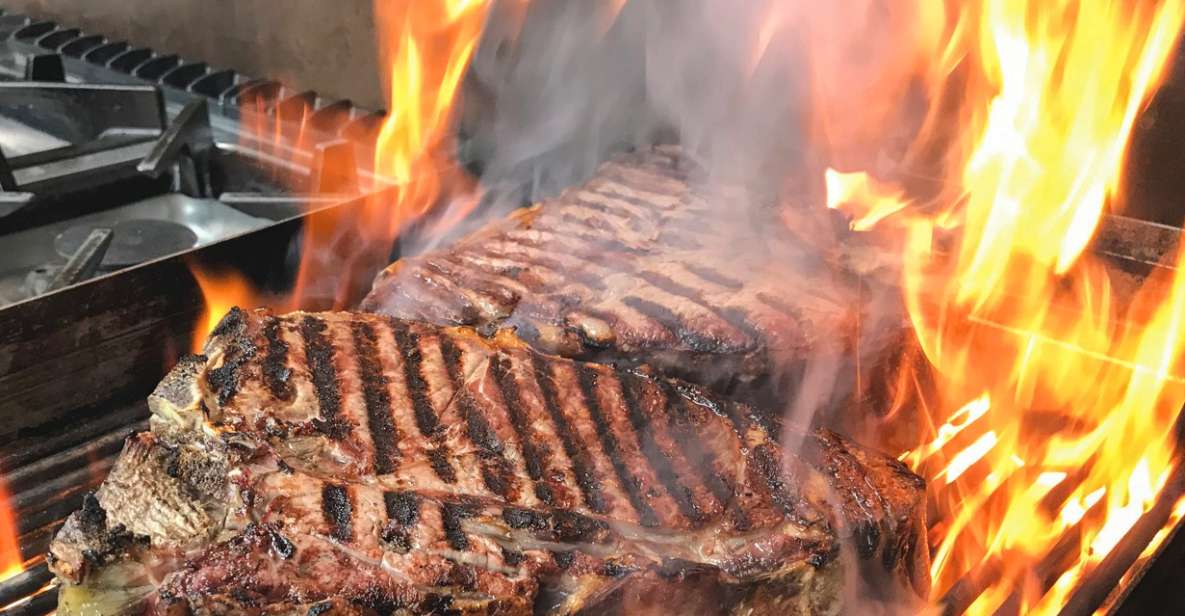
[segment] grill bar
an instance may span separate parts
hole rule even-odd
[[[43,557],[37,564],[0,585],[0,606],[7,606],[33,594],[40,589],[50,583],[52,576]]]
[[[76,464],[81,460],[91,460],[96,462],[110,457],[119,452],[126,437],[133,430],[138,429],[144,424],[138,423],[131,425],[122,425],[61,453],[21,467],[6,475],[7,485],[10,492],[18,493],[33,489],[39,485],[44,485],[49,478],[62,475],[65,471],[78,468]]]
[[[26,559],[26,571],[0,583],[0,613],[7,615],[42,615],[51,613],[55,609],[58,593],[44,556],[54,535],[68,515],[79,507],[83,496],[96,488],[112,467],[127,435],[146,428],[147,407],[143,402],[85,415],[54,431],[27,432],[0,449],[0,465],[8,470],[4,474],[10,498],[9,503],[16,515],[22,557]]]
[[[102,434],[121,427],[128,431],[133,423],[147,415],[147,408],[144,402],[138,400],[124,404],[114,403],[101,410],[81,411],[69,419],[67,427],[49,431],[30,431],[17,435],[16,440],[0,449],[0,469],[10,486],[14,478],[24,471],[24,467],[81,444],[86,444],[98,434]]]
[[[1155,505],[1141,517],[1103,560],[1080,581],[1076,589],[1060,612],[1058,616],[1088,616],[1095,613],[1118,588],[1122,579],[1134,566],[1141,555],[1157,535],[1169,522],[1174,506],[1185,493],[1185,467],[1177,465]]]
[[[18,604],[11,606],[4,610],[5,616],[42,616],[53,613],[57,606],[58,590],[56,585],[52,585],[47,587],[42,591],[35,595],[31,598]]]

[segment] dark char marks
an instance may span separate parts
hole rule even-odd
[[[744,283],[721,273],[716,270],[709,267],[692,263],[687,263],[683,266],[693,274],[703,280],[731,290],[739,290],[744,287]]]
[[[730,401],[726,401],[721,404],[743,442],[744,436],[751,429],[759,430],[767,441],[745,452],[751,473],[758,475],[753,479],[760,479],[765,486],[771,499],[783,513],[792,518],[802,520],[800,508],[804,505],[792,489],[786,475],[795,465],[784,465],[772,443],[777,441],[778,430],[769,416],[755,412],[750,406]]]
[[[704,513],[695,501],[693,492],[682,482],[674,468],[671,460],[658,444],[651,423],[652,414],[643,412],[644,392],[647,382],[641,378],[626,374],[618,379],[630,422],[638,436],[643,454],[668,493],[675,501],[683,515],[694,524],[699,525],[705,521]]]
[[[527,238],[521,238],[516,242],[513,250],[492,246],[481,247],[479,254],[513,261],[521,265],[513,277],[525,284],[526,278],[521,275],[540,269],[550,270],[556,276],[587,287],[592,290],[605,290],[604,278],[584,268],[566,265],[555,259],[545,256],[548,249]],[[525,251],[526,247],[535,250],[528,255]]]
[[[513,529],[529,531],[534,537],[545,541],[565,543],[603,543],[610,539],[610,529],[606,522],[570,511],[556,510],[547,512],[507,507],[502,511],[503,520]]]
[[[333,538],[345,544],[353,540],[353,527],[352,523],[353,507],[349,491],[346,486],[327,483],[322,490],[322,508],[325,519],[330,529],[329,534]]]
[[[764,480],[772,499],[785,514],[791,517],[798,517],[795,499],[782,474],[782,465],[776,450],[770,444],[763,444],[753,448],[752,459],[756,470]]]
[[[351,323],[351,327],[371,438],[374,448],[374,469],[377,475],[391,474],[397,467],[399,434],[391,416],[392,407],[387,378],[381,364],[376,332],[372,324],[364,321],[356,320]]]
[[[398,320],[390,320],[393,334],[403,359],[407,388],[412,399],[413,409],[417,425],[422,435],[432,439],[441,429],[429,395],[429,386],[422,372],[423,353],[420,347],[420,335]]]
[[[619,483],[626,493],[632,506],[638,515],[640,525],[654,527],[659,525],[659,520],[643,494],[642,481],[633,475],[627,467],[616,437],[613,433],[602,409],[597,395],[598,383],[600,375],[595,369],[587,365],[577,364],[575,368],[585,407],[594,424],[603,448],[617,475]]]
[[[705,299],[701,290],[684,285],[662,274],[651,271],[639,272],[639,277],[658,288],[673,295],[687,299],[702,309],[717,316],[739,331],[747,337],[747,345],[756,344],[761,338],[755,327],[750,321],[748,314],[742,309],[734,307],[728,308],[714,308],[711,302]]]
[[[216,337],[225,336],[229,334],[238,334],[242,332],[246,324],[246,312],[237,306],[233,306],[227,313],[210,332],[210,337]]]
[[[566,454],[573,465],[573,474],[584,498],[585,504],[595,513],[604,513],[608,511],[596,474],[587,450],[577,440],[560,407],[559,395],[552,377],[550,364],[535,354],[531,354],[532,368],[542,392],[545,406],[551,417]]]
[[[419,519],[420,505],[420,498],[416,493],[403,491],[384,492],[384,503],[388,519],[401,526],[408,527],[416,523]]]
[[[693,351],[705,353],[714,353],[727,350],[721,342],[699,332],[683,323],[682,318],[667,306],[635,296],[627,296],[621,299],[622,303],[636,310],[660,324],[675,334],[680,341]]]
[[[347,421],[340,416],[341,400],[336,369],[333,359],[333,348],[326,336],[327,324],[319,318],[309,315],[301,320],[299,330],[304,341],[307,365],[310,371],[321,413],[320,421],[316,425],[328,437],[339,440],[346,437],[350,429]]]
[[[822,432],[807,436],[803,443],[802,452],[805,460],[818,471],[834,478],[833,485],[844,486],[839,495],[847,511],[853,534],[856,539],[858,553],[865,558],[871,558],[881,546],[884,534],[891,534],[891,529],[885,528],[883,533],[880,521],[886,519],[886,509],[872,479],[867,476],[864,466],[847,449],[839,439],[829,432]]]
[[[623,208],[613,207],[601,202],[591,200],[579,193],[577,193],[573,202],[581,207],[581,208],[628,221],[633,220],[631,213]],[[592,193],[604,197],[609,196],[592,190]]]
[[[263,366],[263,372],[265,383],[275,398],[282,401],[289,401],[293,398],[294,390],[290,379],[292,371],[288,364],[289,345],[283,340],[280,325],[280,320],[274,317],[268,317],[264,323],[263,332],[266,344]]]
[[[462,527],[462,520],[470,516],[470,512],[462,505],[451,503],[444,503],[441,507],[442,524],[448,544],[452,548],[459,551],[466,551],[469,547],[469,539]]]
[[[522,450],[528,475],[536,484],[536,495],[544,504],[551,504],[553,496],[551,489],[543,480],[546,469],[545,462],[545,453],[534,443],[529,425],[529,419],[522,407],[521,394],[509,361],[501,356],[495,356],[490,359],[490,369],[496,382],[516,436]]]
[[[552,551],[553,560],[560,569],[567,570],[573,563],[575,555],[575,551],[570,550],[566,551],[557,551]]]
[[[749,528],[750,522],[746,513],[742,508],[735,506],[736,488],[729,479],[718,472],[718,464],[715,454],[700,438],[695,419],[695,411],[689,406],[695,403],[686,398],[665,382],[659,382],[666,398],[665,407],[668,412],[672,434],[676,441],[681,444],[685,458],[697,469],[702,481],[718,502],[729,511],[737,530],[745,530]]]
[[[442,443],[440,438],[443,432],[429,394],[429,385],[423,373],[424,355],[421,346],[421,336],[407,324],[395,319],[389,319],[389,324],[403,360],[406,386],[411,399],[416,423],[421,435],[431,440],[436,445],[428,451],[430,464],[438,476],[447,483],[456,483],[456,474],[450,463],[447,446]]]
[[[456,473],[448,459],[449,455],[447,449],[442,447],[436,447],[428,450],[429,462],[434,471],[441,480],[450,484],[456,483],[457,480]]]
[[[246,336],[246,313],[236,306],[231,309],[211,332],[211,337],[230,337],[232,341],[228,345],[221,365],[206,372],[206,382],[217,395],[219,404],[226,404],[232,400],[237,393],[240,384],[239,373],[240,368],[257,354],[258,350],[254,342]]]
[[[482,474],[485,485],[491,492],[511,501],[515,500],[514,470],[504,455],[505,447],[481,410],[481,405],[476,404],[466,388],[466,375],[463,371],[463,361],[462,352],[447,333],[443,333],[438,339],[454,392],[454,401],[466,423],[466,432],[471,442],[477,446],[478,454],[482,461]]]
[[[517,566],[525,560],[524,554],[520,551],[508,549],[508,548],[504,546],[501,548],[502,552],[502,557],[505,564],[509,566]]]

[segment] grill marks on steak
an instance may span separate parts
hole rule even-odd
[[[390,572],[398,585],[379,585],[363,591],[349,581],[337,581],[344,589],[323,584],[297,593],[317,602],[337,596],[380,598],[384,606],[405,598],[457,592],[470,597],[494,597],[506,602],[509,592],[538,579],[566,579],[568,583],[594,586],[616,584],[624,575],[645,569],[668,569],[670,574],[684,567],[715,568],[740,577],[774,571],[785,564],[813,559],[821,565],[830,559],[831,537],[821,529],[781,532],[775,528],[759,536],[747,537],[745,546],[723,549],[713,532],[654,536],[619,528],[614,523],[566,510],[520,508],[461,496],[388,491],[362,484],[343,486],[299,474],[277,472],[259,477],[254,485],[256,496],[245,536],[265,529],[271,540],[254,551],[227,554],[216,548],[217,559],[206,555],[168,583],[165,595],[184,596],[197,603],[222,590],[212,583],[244,585],[223,576],[223,570],[247,571],[267,552],[268,560],[294,564],[313,563],[318,567],[340,563],[342,554],[350,556],[350,575],[373,581],[372,568]],[[279,587],[292,594],[292,584],[309,584],[308,580],[290,580],[276,571],[255,572],[249,584],[275,598]],[[343,526],[354,530],[343,536]]]
[[[278,397],[267,383],[271,360],[268,353],[237,365],[236,395],[218,410],[222,424],[272,440],[301,469],[350,480],[373,476],[384,485],[464,493],[526,506],[548,506],[581,510],[652,528],[689,529],[719,522],[747,525],[764,510],[778,509],[778,486],[769,473],[738,474],[738,469],[760,468],[762,448],[741,440],[712,414],[725,412],[651,377],[604,366],[543,357],[517,345],[488,342],[467,330],[450,330],[374,316],[327,314],[249,318],[236,336],[215,340],[208,348],[214,367],[280,335],[291,348],[317,348],[316,353],[288,353],[290,399]],[[755,431],[747,437],[773,446],[766,432]],[[225,389],[211,389],[211,398],[220,398]],[[757,495],[746,500],[739,491]]]
[[[145,486],[169,485],[169,494],[196,494],[188,484],[208,485],[198,510],[224,512],[187,543],[152,533],[141,543],[91,540],[121,533],[148,510],[165,519],[176,497],[162,503],[137,482],[107,482],[99,492],[104,529],[72,518],[54,544],[55,570],[75,584],[111,563],[144,558],[167,575],[155,594],[156,608],[210,613],[331,611],[335,613],[571,613],[578,609],[629,609],[657,593],[697,604],[783,612],[787,604],[828,606],[835,601],[838,547],[844,536],[858,536],[863,566],[923,591],[927,571],[921,482],[898,463],[860,450],[828,432],[809,433],[803,455],[785,456],[766,417],[739,403],[721,401],[695,386],[634,371],[543,356],[506,337],[484,338],[467,329],[445,329],[368,314],[271,314],[234,311],[206,346],[207,358],[188,358],[153,395],[154,432],[137,437],[136,455],[121,457],[119,476],[148,476]],[[194,460],[204,446],[220,453],[221,481],[201,475],[171,477],[167,467],[179,442]]]
[[[368,420],[350,434],[357,441],[348,447],[295,421],[285,428],[266,425],[271,417],[320,417],[316,396],[296,397],[289,406],[263,389],[240,395],[223,407],[224,423],[274,440],[283,451],[289,433],[319,442],[310,452],[298,451],[294,463],[310,472],[362,480],[373,475],[387,490],[461,494],[523,507],[570,510],[586,516],[602,516],[644,529],[686,532],[709,528],[728,533],[770,527],[788,519],[805,526],[823,523],[826,493],[837,493],[844,514],[842,524],[857,536],[862,555],[871,558],[875,550],[887,550],[893,563],[903,537],[918,539],[917,501],[925,486],[897,462],[863,454],[829,431],[804,435],[801,456],[784,456],[775,436],[781,430],[774,420],[746,405],[714,398],[696,387],[632,371],[541,356],[512,341],[484,339],[465,329],[445,329],[362,314],[324,314],[281,317],[255,317],[235,336],[212,342],[213,364],[258,344],[257,338],[278,319],[280,332],[299,332],[309,319],[322,320],[340,372],[343,407],[364,407],[374,416],[377,394],[363,395],[348,385],[354,372],[387,375],[382,421]],[[388,446],[399,453],[397,472],[384,474],[375,463],[389,433],[419,434]],[[292,387],[308,391],[312,378],[298,355],[292,355]],[[351,457],[356,460],[347,473],[320,471],[326,463]],[[259,361],[241,363],[237,373],[249,389]],[[836,485],[813,485],[820,473]],[[442,465],[436,453],[448,451]],[[367,331],[367,337],[343,333]]]
[[[644,363],[719,391],[765,402],[784,401],[799,377],[795,367],[813,351],[850,352],[859,333],[859,305],[841,296],[845,290],[857,298],[857,283],[848,274],[834,274],[786,256],[801,253],[790,234],[754,243],[750,234],[732,239],[713,220],[704,196],[689,188],[688,171],[677,150],[657,148],[605,163],[592,180],[534,208],[521,210],[446,249],[395,262],[378,278],[362,309],[440,325],[470,325],[488,333],[500,328],[512,329],[535,348],[564,356],[629,365]],[[772,214],[766,227],[781,225]],[[805,277],[802,269],[817,269]]]
[[[392,419],[392,406],[388,379],[382,370],[378,342],[378,336],[372,324],[361,322],[350,323],[354,346],[357,354],[357,368],[362,384],[367,416],[367,423],[374,451],[374,473],[380,475],[392,473],[397,467],[399,452],[397,444],[400,439],[400,434]]]

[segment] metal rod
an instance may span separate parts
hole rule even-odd
[[[1159,375],[1156,368],[1119,358],[1044,335],[1034,331],[1013,327],[973,315],[968,318],[969,322],[991,327],[1010,334],[1028,339],[1032,341],[1051,345],[1138,373],[1152,375],[1172,383],[1185,384],[1185,378],[1177,375]]]
[[[210,197],[212,191],[209,164],[210,154],[215,148],[212,134],[207,103],[204,98],[198,98],[186,105],[155,142],[151,150],[136,166],[139,172],[155,178],[181,163],[183,158],[189,158],[193,165],[192,169],[178,169],[181,173],[191,175],[186,178],[174,178],[182,181],[186,193],[196,197]]]
[[[146,429],[147,422],[141,420],[149,415],[146,403],[141,399],[129,405],[113,409],[109,407],[100,413],[78,411],[61,431],[41,437],[37,440],[19,440],[9,445],[0,456],[0,469],[11,482],[18,469],[76,447],[84,447],[95,438],[95,433],[121,433],[125,435]]]
[[[1081,548],[1083,533],[1081,521],[1065,531],[1055,546],[1033,567],[1032,574],[1041,589],[1043,594],[1051,588],[1061,574],[1074,564],[1074,557]],[[995,612],[996,616],[1009,616],[1020,613],[1022,595],[1022,589],[1015,587],[1002,605]],[[1101,511],[1097,504],[1091,507],[1091,511]]]
[[[988,587],[997,582],[1004,573],[1005,567],[1001,557],[997,556],[990,559],[969,571],[952,585],[940,601],[944,616],[956,616],[963,613]],[[1101,509],[1095,501],[1077,523],[1064,531],[1059,540],[1049,552],[1034,568],[1034,573],[1043,580],[1051,575],[1055,578],[1049,581],[1046,588],[1056,580],[1056,574],[1049,573],[1068,555],[1067,551],[1080,544],[1082,523],[1090,519]],[[1057,512],[1073,493],[1073,487],[1088,475],[1093,459],[1049,492],[1040,502],[1041,509],[1048,513]],[[986,502],[1000,493],[999,487]],[[1006,480],[1000,488],[1010,485]]]
[[[943,616],[957,616],[961,614],[991,585],[1000,579],[1003,573],[1003,564],[998,558],[994,558],[974,568],[958,580],[947,592],[939,602]]]
[[[49,285],[47,291],[52,291],[67,287],[89,278],[96,273],[112,242],[114,232],[108,228],[98,228],[92,230],[79,248],[70,258],[66,264]]]
[[[1185,467],[1178,463],[1154,506],[1142,516],[1103,560],[1079,581],[1076,589],[1059,612],[1059,616],[1088,616],[1100,607],[1148,546],[1155,536],[1168,522],[1175,504],[1185,491]]]
[[[42,558],[40,563],[0,583],[0,606],[5,606],[11,604],[31,595],[44,586],[53,578],[53,574],[49,571],[47,563]]]
[[[77,469],[80,465],[111,458],[121,450],[124,441],[134,428],[130,426],[115,429],[99,435],[88,441],[68,450],[53,454],[19,467],[5,475],[6,484],[10,494],[18,495],[26,490],[32,489],[44,483],[50,475],[59,475],[68,468]]]
[[[37,594],[27,601],[10,607],[4,612],[5,616],[43,616],[54,613],[57,605],[58,597],[58,587],[55,585]]]
[[[21,534],[18,541],[23,559],[29,559],[42,557],[47,553],[53,538],[64,521],[62,518],[47,525],[32,531]]]
[[[337,194],[343,193],[352,194],[359,192],[359,184],[354,143],[342,140],[316,145],[311,192]]]
[[[18,513],[18,531],[23,533],[31,531],[65,517],[78,507],[83,494],[94,488],[108,472],[114,464],[114,458],[69,474],[38,489],[26,492],[13,501]]]

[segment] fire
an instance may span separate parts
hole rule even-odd
[[[207,336],[233,306],[255,306],[258,296],[250,282],[240,274],[230,271],[215,273],[191,266],[191,270],[202,293],[205,305],[196,325],[191,347],[193,353],[201,353],[205,345]]]
[[[1185,400],[1180,359],[1185,348],[1185,252],[1176,256],[1175,268],[1154,273],[1134,297],[1118,298],[1103,263],[1086,250],[1105,212],[1118,209],[1125,153],[1134,123],[1164,73],[1185,20],[1185,0],[1128,3],[1105,0],[975,0],[964,4],[942,24],[920,20],[920,47],[930,46],[939,27],[942,48],[918,74],[929,92],[930,110],[896,176],[884,180],[837,159],[826,173],[827,205],[850,214],[853,228],[895,237],[903,258],[902,283],[910,320],[939,383],[928,406],[938,430],[901,456],[929,480],[940,521],[932,531],[935,599],[972,568],[999,562],[998,578],[980,593],[966,613],[991,613],[1010,600],[1032,614],[1053,611],[1156,502],[1177,462],[1174,424]],[[1051,573],[1042,562],[1067,537],[1073,538],[1070,564]],[[938,174],[943,188],[920,193],[905,178]],[[877,93],[874,109],[901,91],[897,84]]]
[[[10,505],[10,500],[2,477],[0,477],[0,582],[21,573],[24,569],[18,541],[18,530],[15,517]]]
[[[906,204],[903,198],[903,191],[878,183],[865,172],[843,173],[828,168],[825,173],[825,183],[828,209],[844,209],[853,215],[851,229],[858,231],[867,231],[885,218],[901,210]],[[853,212],[858,208],[860,213]]]
[[[937,522],[931,531],[935,601],[972,569],[994,562],[997,574],[974,599],[967,613],[989,613],[1009,602],[1033,614],[1054,610],[1156,502],[1177,462],[1173,427],[1185,397],[1181,361],[1185,336],[1185,251],[1169,269],[1153,275],[1134,297],[1118,297],[1103,263],[1086,250],[1105,212],[1120,209],[1119,190],[1131,128],[1161,79],[1185,19],[1185,0],[1118,2],[1111,0],[969,0],[960,3],[918,2],[885,18],[870,0],[846,0],[843,9],[809,8],[808,12],[867,8],[866,31],[904,35],[907,46],[884,45],[888,57],[833,43],[852,22],[844,18],[823,20],[835,27],[802,30],[811,50],[812,130],[831,166],[824,175],[828,206],[851,214],[853,229],[892,236],[901,253],[903,295],[917,342],[937,377],[937,388],[923,403],[934,429],[900,457],[928,479]],[[301,265],[293,295],[278,302],[286,308],[347,307],[359,281],[352,276],[386,261],[392,242],[414,222],[431,219],[437,231],[464,216],[476,203],[477,191],[451,159],[450,121],[464,71],[475,49],[488,8],[486,0],[375,1],[389,98],[388,113],[370,154],[376,179],[362,190],[391,188],[353,212],[327,211],[311,217],[304,231]],[[199,330],[209,330],[229,305],[261,301],[238,281],[199,276],[209,304]],[[930,110],[918,124],[899,123],[897,108],[920,87]],[[757,40],[757,56],[768,53],[774,25]],[[263,141],[291,138],[270,126],[256,136]],[[901,148],[898,125],[911,128],[912,141]],[[920,191],[918,177],[937,178],[939,186]],[[1069,563],[1048,563],[1063,548]],[[852,91],[853,82],[867,86],[869,97]],[[900,162],[896,170],[881,164],[887,155]]]
[[[387,115],[374,141],[373,151],[357,151],[352,155],[325,156],[319,160],[306,154],[312,138],[306,128],[309,113],[300,116],[297,131],[286,130],[278,115],[256,114],[246,127],[251,145],[275,156],[304,166],[321,164],[321,171],[312,188],[363,200],[348,208],[326,208],[307,215],[301,238],[300,262],[292,291],[286,297],[269,297],[264,303],[276,309],[344,309],[354,304],[369,287],[373,274],[388,262],[395,241],[412,223],[425,222],[421,234],[439,235],[465,217],[478,202],[478,188],[453,160],[452,111],[463,76],[480,37],[488,7],[488,0],[376,0],[374,7],[388,94]],[[217,280],[225,284],[202,284],[207,297],[207,314],[197,328],[196,338],[202,340],[227,307],[235,304],[252,305],[263,300],[242,279],[216,278],[197,271],[199,280]],[[351,183],[356,161],[372,161],[373,177]],[[295,192],[306,192],[309,179],[290,178]],[[373,192],[376,196],[361,198],[356,195]]]

